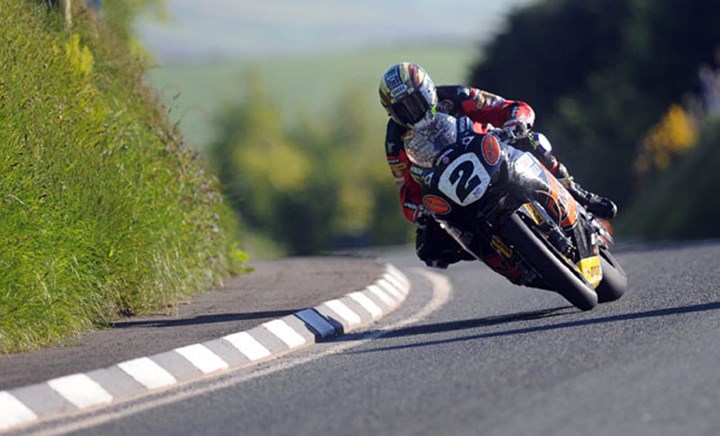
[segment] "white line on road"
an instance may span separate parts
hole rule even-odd
[[[306,339],[297,332],[284,321],[280,319],[277,319],[263,324],[263,326],[286,344],[289,348],[296,348],[306,344]]]
[[[46,383],[69,402],[80,409],[112,402],[113,397],[96,382],[84,374],[75,374],[50,380]]]
[[[205,374],[229,368],[229,365],[222,359],[202,344],[195,344],[175,349],[176,352],[180,354],[194,366]]]
[[[117,365],[122,370],[138,382],[149,389],[156,389],[174,384],[178,381],[174,377],[154,361],[147,357],[143,357],[123,362]]]
[[[375,304],[371,299],[361,292],[355,292],[347,295],[362,306],[366,310],[370,313],[374,320],[384,315],[382,309]]]
[[[339,300],[335,299],[323,304],[328,307],[336,313],[342,318],[349,323],[350,326],[359,325],[363,320],[353,311],[346,305]]]
[[[230,343],[252,361],[263,359],[271,355],[270,351],[261,344],[247,332],[239,332],[223,337],[223,339]]]
[[[22,424],[26,424],[36,420],[38,418],[36,414],[11,394],[3,390],[0,394],[0,431],[8,429]]]

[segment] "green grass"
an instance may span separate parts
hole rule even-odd
[[[101,325],[121,314],[168,310],[178,299],[219,283],[234,266],[233,219],[223,204],[214,177],[206,172],[199,155],[170,133],[165,117],[141,85],[142,64],[128,55],[124,47],[87,13],[76,17],[74,29],[68,31],[58,15],[47,11],[44,2],[0,0],[0,113],[0,353],[32,349]]]
[[[329,117],[341,98],[350,90],[358,89],[372,97],[362,102],[366,110],[374,115],[377,128],[384,133],[385,114],[377,99],[377,89],[381,75],[393,63],[404,61],[418,62],[426,68],[437,84],[454,84],[465,83],[471,63],[476,60],[477,49],[470,45],[430,45],[422,46],[370,49],[345,53],[333,53],[304,57],[290,57],[260,61],[212,63],[201,65],[168,65],[150,69],[147,75],[148,82],[155,88],[168,109],[173,122],[179,122],[179,129],[190,143],[200,149],[204,149],[213,138],[213,120],[222,106],[247,98],[246,72],[251,68],[259,72],[268,92],[284,112],[286,123],[295,123],[307,112]]]

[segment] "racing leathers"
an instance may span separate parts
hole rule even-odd
[[[443,268],[460,260],[470,260],[474,258],[462,249],[430,216],[423,208],[421,186],[413,176],[412,166],[405,149],[405,141],[409,136],[410,129],[390,119],[387,126],[386,145],[387,160],[400,193],[400,200],[405,218],[416,225],[416,254],[429,266]],[[497,95],[471,87],[461,86],[437,86],[438,101],[436,110],[456,117],[467,116],[474,122],[473,129],[478,133],[483,134],[494,128],[502,128],[514,131],[526,132],[534,125],[535,117],[533,109],[525,102],[505,99]],[[550,152],[549,148],[538,146],[532,141],[518,141],[518,146],[522,142],[545,166],[559,178],[568,177],[564,168]],[[483,255],[483,261],[496,271],[512,279],[513,273],[493,249]]]

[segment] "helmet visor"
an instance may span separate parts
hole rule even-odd
[[[389,109],[390,113],[395,120],[401,124],[406,125],[411,125],[421,120],[430,108],[430,105],[422,93],[416,91],[403,98],[391,105]]]

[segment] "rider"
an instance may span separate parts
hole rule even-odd
[[[577,184],[569,174],[565,166],[554,157],[551,146],[544,136],[529,134],[536,118],[533,109],[525,102],[505,99],[497,95],[468,86],[434,86],[433,81],[421,66],[413,63],[403,62],[390,67],[382,77],[379,89],[381,103],[389,115],[385,144],[388,163],[400,192],[404,216],[416,225],[416,253],[427,265],[442,268],[463,259],[472,259],[430,216],[422,206],[421,187],[411,172],[413,165],[405,147],[421,129],[427,130],[427,126],[441,113],[455,117],[468,116],[474,123],[474,129],[481,134],[496,128],[502,128],[510,138],[520,139],[514,145],[530,152],[544,164],[585,208],[599,218],[613,219],[618,211],[616,205],[610,200],[585,190]],[[492,266],[500,260],[482,259]]]

